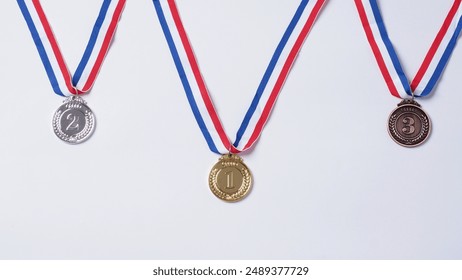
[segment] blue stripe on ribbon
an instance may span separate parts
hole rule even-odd
[[[77,85],[90,58],[93,51],[103,23],[106,17],[111,1],[112,0],[105,0],[102,6],[95,24],[91,35],[85,51],[73,77],[72,83],[75,87]]]
[[[236,141],[234,142],[234,146],[237,147],[241,140],[258,105],[262,95],[265,89],[277,63],[289,39],[309,2],[309,0],[302,0],[294,16],[284,34],[278,46],[275,51],[256,93],[240,127],[237,133],[236,137]]]
[[[369,0],[374,14],[375,20],[377,24],[383,41],[386,47],[391,58],[396,71],[407,94],[412,95],[410,86],[409,81],[406,76],[403,70],[396,52],[390,40],[387,32],[376,0]]]
[[[462,29],[462,18],[460,18],[455,32],[451,38],[451,39],[447,47],[432,76],[430,80],[424,90],[422,91],[421,96],[426,96],[431,93],[431,92],[435,86],[442,74],[444,70],[455,47],[458,38]]]
[[[62,96],[66,96],[62,92],[60,88],[54,72],[49,59],[45,50],[42,42],[38,33],[24,0],[16,0],[20,8],[31,33],[45,69],[48,76],[50,82],[55,93]]]
[[[210,134],[200,113],[195,100],[188,80],[183,66],[180,59],[177,49],[174,42],[163,12],[162,6],[158,0],[153,0],[153,2],[157,12],[159,20],[163,30],[174,61],[177,68],[178,73],[180,77],[191,108],[198,124],[209,147],[211,151],[215,153],[220,154]]]

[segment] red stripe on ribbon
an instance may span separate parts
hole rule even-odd
[[[95,63],[89,75],[89,77],[82,90],[84,92],[88,91],[92,86],[96,78],[108,51],[116,30],[120,18],[126,1],[119,1],[114,13],[112,19],[101,48]]]
[[[225,147],[229,147],[229,151],[233,153],[239,153],[240,151],[236,150],[233,146],[228,139],[221,123],[211,100],[204,81],[202,77],[193,51],[180,18],[178,10],[176,6],[175,1],[169,0],[168,2],[173,18],[181,39],[183,45],[185,49],[186,53],[194,74],[196,80],[201,93],[202,98],[216,130],[217,131],[222,142]]]
[[[360,16],[361,21],[363,26],[368,40],[372,48],[373,52],[383,76],[390,91],[392,95],[401,98],[399,93],[395,85],[387,68],[382,55],[380,51],[376,42],[373,34],[363,5],[361,0],[355,0],[356,5]]]
[[[39,0],[33,0],[33,5],[34,5],[40,20],[44,28],[46,34],[50,43],[56,58],[60,69],[66,83],[68,90],[73,94],[80,94],[72,85],[72,81],[71,76],[62,55],[58,45],[48,21]]]
[[[413,92],[417,88],[430,65],[448,30],[458,10],[462,0],[458,0],[454,2],[454,3],[450,11],[436,37],[429,51],[426,56],[424,61],[416,75],[411,84],[411,89]]]
[[[286,80],[294,62],[300,50],[320,11],[325,1],[325,0],[317,2],[307,21],[298,37],[285,63],[274,87],[262,113],[256,125],[255,129],[250,138],[244,149],[249,149],[258,138],[265,124],[268,119],[277,98]]]

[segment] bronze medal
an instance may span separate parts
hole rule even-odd
[[[219,159],[219,162],[214,165],[209,176],[209,186],[214,195],[220,199],[230,202],[235,202],[244,198],[250,191],[252,183],[252,177],[250,171],[239,156],[234,154],[230,154],[224,155]]]
[[[388,130],[391,137],[396,143],[405,147],[413,147],[418,146],[424,143],[430,135],[431,127],[431,122],[428,116],[418,103],[412,99],[405,99],[399,103],[397,108],[391,113],[388,122]]]

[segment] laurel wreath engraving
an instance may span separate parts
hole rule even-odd
[[[223,200],[230,202],[234,202],[242,199],[249,191],[251,187],[252,178],[249,170],[245,164],[243,164],[242,159],[235,155],[230,156],[226,155],[221,157],[218,164],[214,166],[210,173],[209,178],[209,184],[210,188],[214,195]],[[233,194],[229,194],[222,192],[218,186],[218,174],[221,168],[234,167],[240,171],[243,176],[243,181],[237,192]],[[215,167],[218,165],[220,167]]]
[[[425,140],[428,136],[430,129],[430,121],[428,117],[420,108],[412,106],[411,108],[406,108],[420,119],[421,123],[422,123],[420,133],[412,139],[402,137],[397,130],[397,121],[400,115],[397,110],[393,111],[389,119],[389,126],[388,124],[389,131],[392,136],[394,140],[401,144],[409,146],[415,146],[419,144]]]
[[[53,129],[56,135],[62,140],[71,144],[76,144],[81,142],[91,135],[95,125],[95,119],[93,114],[90,109],[85,109],[84,113],[85,117],[85,124],[84,129],[80,132],[74,135],[70,135],[66,133],[62,130],[61,123],[61,119],[65,110],[62,110],[63,106],[61,106],[56,112],[53,118]],[[85,104],[82,99],[68,99],[64,101],[66,109],[82,109],[82,104]]]

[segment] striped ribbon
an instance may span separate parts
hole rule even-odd
[[[454,49],[462,28],[462,13],[461,0],[455,0],[445,19],[416,75],[411,83],[403,71],[400,61],[388,35],[385,25],[376,0],[355,0],[357,9],[368,40],[383,76],[392,95],[399,98],[407,98],[413,95],[417,97],[421,97],[426,96],[431,93],[442,74],[447,63]]]
[[[39,0],[16,0],[26,21],[37,48],[51,84],[56,94],[63,96],[67,96],[81,94],[89,91],[92,87],[98,74],[109,48],[120,18],[123,11],[126,0],[110,1],[112,0],[104,0],[83,56],[73,76],[69,71],[62,54]]]
[[[178,9],[174,0],[153,0],[161,26],[163,30],[189,102],[197,122],[211,150],[217,154],[239,153],[248,149],[254,144],[259,137],[267,121],[278,96],[304,42],[326,0],[302,0],[274,53],[270,62],[265,72],[251,104],[237,133],[236,140],[232,143],[225,132],[216,111],[201,73],[192,48],[180,17]]]

